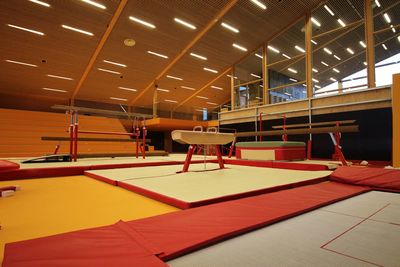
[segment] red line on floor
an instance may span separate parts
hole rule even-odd
[[[333,250],[323,247],[321,248],[323,249],[337,254],[351,258],[367,263],[371,264],[375,266],[378,266],[383,267],[383,265],[381,265],[371,262],[365,260],[349,255]]]

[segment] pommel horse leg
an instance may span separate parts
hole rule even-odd
[[[221,153],[220,147],[219,145],[215,145],[216,156],[217,156],[218,161],[220,169],[223,169],[224,167],[224,165]]]
[[[190,145],[188,151],[188,152],[186,156],[185,162],[183,167],[182,172],[187,172],[189,168],[190,162],[191,164],[191,159],[193,154],[196,149],[197,145]]]

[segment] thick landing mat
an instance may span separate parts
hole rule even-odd
[[[131,168],[107,170],[90,171],[86,171],[84,175],[112,184],[117,185],[132,191],[166,203],[184,209],[227,200],[285,189],[298,186],[319,182],[326,180],[331,171],[298,171],[268,168],[263,168],[233,165],[225,165],[226,169],[218,169],[218,164],[208,163],[204,172],[204,164],[192,164],[189,172],[185,173],[177,173],[183,167],[178,165],[172,166],[160,166],[156,168]]]
[[[43,238],[11,243],[6,245],[3,267],[18,266],[26,266],[26,263],[35,263],[29,266],[71,266],[70,261],[75,266],[95,266],[99,259],[105,259],[105,264],[122,266],[159,266],[152,255],[157,255],[163,260],[167,260],[246,232],[263,227],[312,210],[371,190],[366,187],[346,185],[333,182],[312,185],[216,204],[118,224]],[[121,231],[115,231],[116,226],[126,232],[127,237],[121,237]],[[136,242],[134,251],[127,248],[127,244],[133,243],[132,241]],[[107,258],[117,260],[112,264],[107,259]],[[133,253],[137,253],[137,257],[132,257]]]

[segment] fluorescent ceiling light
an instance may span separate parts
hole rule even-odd
[[[216,86],[212,86],[210,87],[218,90],[223,90],[223,88]]]
[[[124,64],[123,64],[111,61],[105,60],[103,60],[103,62],[115,65],[123,67],[128,67]]]
[[[385,14],[383,15],[387,23],[391,23],[391,20],[388,14],[387,13],[383,13]]]
[[[272,46],[269,46],[268,44],[268,49],[269,49],[274,52],[276,53],[280,53],[280,51]]]
[[[18,61],[10,60],[4,60],[7,62],[16,64],[28,66],[33,67],[39,67],[36,65],[27,63]]]
[[[254,97],[257,99],[262,100],[262,98],[260,97]]]
[[[260,79],[261,77],[261,76],[251,73],[250,75],[256,78]]]
[[[367,62],[363,62],[364,65],[367,66]]]
[[[312,78],[312,81],[316,82],[314,83],[319,83],[319,80],[318,80],[314,78]]]
[[[317,42],[313,40],[310,41],[315,45],[317,45]]]
[[[190,53],[191,56],[204,60],[207,60],[207,58],[203,56],[193,53]]]
[[[45,88],[41,88],[44,90],[49,91],[59,92],[61,93],[65,93],[68,91],[64,90],[51,88],[43,87]]]
[[[206,71],[214,73],[218,73],[218,71],[216,70],[204,67],[203,69]]]
[[[396,30],[393,25],[390,25],[391,28],[393,33],[396,33]]]
[[[261,58],[262,60],[263,56],[262,55],[255,53],[255,56]]]
[[[206,102],[207,104],[212,105],[219,105],[217,103],[211,102]]]
[[[174,100],[166,99],[163,101],[172,103],[176,103],[179,101]]]
[[[382,47],[386,50],[388,50],[387,46],[384,44],[382,44]]]
[[[380,0],[375,0],[375,3],[377,7],[381,7],[381,5],[379,1]]]
[[[318,73],[318,70],[314,68],[312,68],[312,71],[316,73]]]
[[[341,19],[339,19],[337,20],[339,24],[343,27],[347,26],[346,25]]]
[[[332,51],[327,48],[324,48],[323,50],[330,55],[332,55]]]
[[[331,80],[335,82],[337,81],[337,80],[331,77],[330,80]]]
[[[80,0],[83,2],[96,7],[102,9],[106,9],[106,6],[105,6],[94,1],[88,0]]]
[[[397,38],[400,43],[400,34]]]
[[[311,17],[311,19],[312,23],[316,25],[318,27],[322,26],[321,25],[319,21],[313,17]]]
[[[237,77],[235,76],[229,75],[228,73],[227,77],[237,79]],[[400,39],[399,38],[399,40],[400,40]]]
[[[252,2],[258,6],[259,7],[265,10],[266,8],[267,10],[267,6],[263,3],[257,0],[251,0],[251,2]]]
[[[291,59],[291,57],[283,53],[282,52],[282,56],[283,56],[288,59]]]
[[[136,92],[137,90],[138,89],[129,88],[120,86],[117,88],[124,90]]]
[[[197,28],[193,25],[185,21],[178,18],[174,18],[174,21],[181,24],[182,25],[183,25],[191,29],[195,29]]]
[[[304,53],[305,53],[305,50],[301,47],[296,45],[295,48],[296,49],[301,52]]]
[[[243,51],[247,51],[247,48],[246,48],[235,43],[233,43],[232,46],[238,49]]]
[[[323,61],[321,61],[322,64],[326,66],[330,66],[328,64]]]
[[[354,51],[350,48],[345,49],[351,54],[353,55],[354,53]]]
[[[360,45],[364,48],[366,48],[366,44],[362,41],[359,41]]]
[[[318,85],[313,85],[317,88],[320,89],[322,87]]]
[[[292,68],[288,68],[288,72],[289,71],[293,73],[297,73],[297,70],[296,70]]]
[[[331,9],[326,5],[324,5],[324,8],[329,12],[331,16],[334,16],[335,15]]]
[[[340,72],[338,69],[334,68],[333,67],[333,71],[337,73],[341,73]]]
[[[46,76],[54,78],[62,79],[67,80],[72,80],[74,79],[67,77],[54,75],[48,74]]]
[[[298,82],[298,80],[291,78],[289,78],[289,80],[294,82]]]
[[[50,7],[50,4],[47,3],[42,1],[36,0],[29,0],[30,2],[38,4],[46,7]]]
[[[195,109],[195,110],[200,112],[204,112],[205,107],[204,109]]]
[[[233,32],[238,33],[239,33],[239,30],[236,28],[226,23],[222,22],[221,25],[222,26],[227,29],[228,29]]]
[[[163,58],[168,59],[168,56],[164,55],[151,51],[147,51],[147,53],[157,56]]]
[[[165,76],[168,78],[178,80],[184,80],[182,78],[174,76],[168,75]]]
[[[292,96],[292,94],[285,92],[284,93],[285,95]]]
[[[161,88],[157,88],[156,90],[158,91],[165,92],[170,92],[170,90]]]
[[[100,71],[101,71],[114,74],[120,75],[122,73],[114,71],[106,69],[100,68],[96,68]]]
[[[39,35],[43,35],[41,36],[45,35],[44,33],[30,29],[14,25],[11,24],[7,24],[9,27],[25,31]]]
[[[110,97],[110,99],[120,101],[125,101],[125,102],[129,100],[124,98]]]
[[[129,19],[133,21],[143,25],[145,26],[153,29],[157,27],[156,26],[150,23],[135,17],[131,16],[129,16]]]
[[[191,87],[185,86],[181,86],[181,88],[182,88],[190,90],[196,90],[196,89]]]
[[[197,98],[204,99],[208,99],[208,97],[200,96],[196,96]]]
[[[334,55],[335,58],[340,61],[342,59],[336,55]]]
[[[81,33],[86,35],[93,36],[94,34],[90,32],[86,31],[76,28],[66,25],[62,25],[62,28],[70,30]]]

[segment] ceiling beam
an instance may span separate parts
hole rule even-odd
[[[108,39],[110,34],[114,28],[114,27],[122,12],[128,0],[121,0],[109,24],[108,25],[106,30],[101,39],[88,63],[77,85],[72,94],[71,99],[73,100],[79,92],[83,84],[86,80],[88,75],[92,68],[96,60],[104,45]]]
[[[178,62],[188,51],[190,49],[209,31],[227,12],[239,1],[237,0],[230,0],[228,4],[224,6],[220,12],[214,17],[210,21],[189,43],[158,75],[154,79],[149,85],[145,87],[145,89],[140,92],[128,105],[133,105],[148,91],[153,88],[156,81],[158,80]]]

